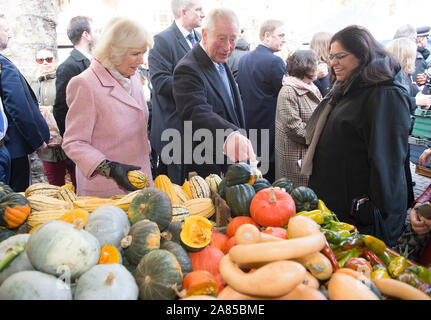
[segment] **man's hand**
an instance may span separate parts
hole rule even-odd
[[[429,109],[431,105],[431,95],[425,95],[420,92],[415,96],[416,104],[417,106],[421,106],[425,108],[422,109]]]
[[[416,83],[419,86],[423,85],[423,83],[424,85],[427,79],[426,75],[422,73],[423,74],[417,74]]]
[[[226,142],[225,147],[225,152],[228,158],[233,162],[245,161],[249,160],[252,161],[256,161],[256,156],[253,149],[252,145],[249,139],[238,132],[235,132],[229,136]]]
[[[426,162],[430,162],[431,164],[431,157],[430,159],[431,152],[431,148],[427,148],[429,149],[424,150],[420,157],[419,158],[419,165],[424,167]]]
[[[430,226],[431,228],[431,220],[426,219],[418,214],[415,210],[416,209],[412,209],[410,212],[409,216],[410,218],[410,222],[414,231],[418,234],[420,235],[428,233],[431,231]]]

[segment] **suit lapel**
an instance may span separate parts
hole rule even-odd
[[[175,22],[171,26],[173,30],[176,38],[181,47],[184,49],[185,53],[189,52],[191,50],[189,45],[181,32],[177,26]]]
[[[231,119],[236,126],[241,127],[241,123],[240,123],[234,107],[232,104],[230,97],[226,91],[218,71],[212,61],[200,45],[196,45],[193,49],[198,57],[198,61],[202,66],[201,70],[205,76],[208,80],[209,84],[213,87],[215,91],[220,97],[224,103],[225,109]],[[229,76],[230,71],[229,71],[228,76],[232,88],[234,92],[236,89],[232,87],[236,85],[232,82]],[[227,72],[228,68],[226,64],[224,64]],[[235,93],[233,98],[236,100]]]
[[[110,91],[110,95],[123,103],[136,108],[142,110],[142,108],[132,96],[126,92],[126,91],[110,74],[101,64],[93,59],[91,66],[93,71],[99,79],[101,83],[104,87],[112,87],[112,90]],[[133,86],[133,80],[132,83],[132,93],[137,90]]]

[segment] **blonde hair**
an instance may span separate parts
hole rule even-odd
[[[319,32],[315,34],[314,34],[311,40],[310,45],[310,49],[314,51],[317,55],[319,60],[328,64],[327,57],[329,55],[330,45],[330,41],[332,37],[332,34],[328,32]]]
[[[144,47],[147,48],[152,46],[152,38],[147,30],[137,22],[127,18],[123,18],[115,17],[109,21],[107,25],[104,29],[99,40],[94,49],[94,56],[107,68],[111,68],[120,65],[124,59],[125,56],[128,49],[133,48],[140,48]]]
[[[284,25],[284,22],[280,20],[276,20],[270,19],[272,20],[267,20],[263,22],[260,28],[259,33],[259,37],[262,42],[265,38],[265,36],[266,32],[267,32],[271,33],[275,31],[275,29],[279,28],[279,27]]]
[[[398,38],[393,40],[387,44],[385,49],[394,56],[400,63],[403,69],[406,74],[413,74],[415,70],[415,66],[416,56],[417,47],[414,41],[410,38]]]

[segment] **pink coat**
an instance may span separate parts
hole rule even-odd
[[[113,179],[98,175],[91,177],[98,165],[105,159],[131,165],[139,166],[149,177],[151,187],[153,185],[149,155],[150,147],[147,135],[148,111],[141,82],[138,73],[131,77],[131,83],[132,91],[130,96],[126,91],[99,62],[93,59],[90,67],[79,75],[71,79],[66,89],[66,99],[69,109],[66,118],[66,128],[62,146],[68,156],[76,165],[77,195],[107,197],[128,192],[119,187]]]

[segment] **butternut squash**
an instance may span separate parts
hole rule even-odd
[[[336,272],[332,276],[328,284],[328,292],[330,300],[379,300],[378,296],[367,286],[361,281],[351,276],[344,273]]]
[[[220,273],[224,281],[230,286],[237,291],[248,295],[268,297],[269,298],[278,297],[286,294],[293,290],[296,286],[304,281],[306,274],[306,269],[299,263],[291,261],[278,261],[267,264],[251,273],[245,273],[230,259],[230,252],[221,259],[219,267]]]
[[[376,286],[381,293],[388,296],[405,300],[430,300],[431,298],[427,294],[416,288],[408,284],[398,280],[392,279],[381,279],[373,281]]]
[[[320,280],[326,280],[330,278],[333,272],[332,266],[328,258],[320,252],[315,252],[311,254],[303,257],[295,259],[296,261],[300,263],[316,278]]]
[[[235,244],[249,244],[262,242],[283,241],[283,239],[262,232],[255,226],[251,224],[244,224],[240,225],[235,233]]]

